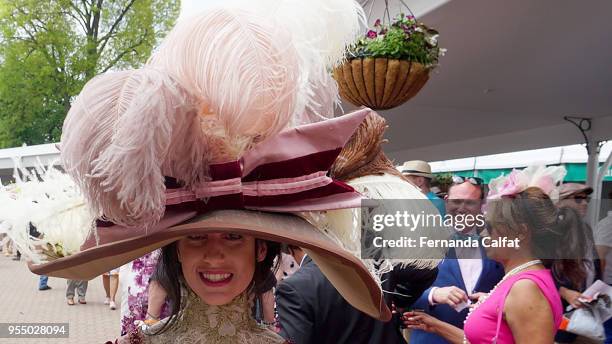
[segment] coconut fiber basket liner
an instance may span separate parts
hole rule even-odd
[[[404,60],[381,58],[356,58],[345,62],[334,70],[334,77],[337,82],[341,96],[356,106],[365,106],[375,109],[381,110],[393,108],[398,106],[415,96],[422,88],[429,79],[429,69],[420,63]]]

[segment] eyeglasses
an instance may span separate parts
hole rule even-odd
[[[480,186],[484,184],[483,179],[476,177],[465,177],[456,175],[452,175],[452,182],[455,184],[461,184],[465,182],[468,182],[474,185]]]
[[[478,210],[481,206],[481,200],[479,199],[448,199],[447,202],[450,205],[455,208],[459,208],[459,207],[463,206],[471,208],[478,208]]]

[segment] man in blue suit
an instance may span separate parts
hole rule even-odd
[[[440,320],[461,328],[468,312],[467,304],[471,300],[476,302],[479,293],[489,292],[503,277],[504,273],[501,265],[487,258],[484,250],[481,246],[472,248],[466,247],[462,248],[450,249],[445,259],[438,267],[439,271],[436,279],[430,288],[426,290],[414,304],[412,309],[421,309]],[[454,184],[450,187],[446,200],[446,213],[454,216],[471,214],[475,217],[481,213],[483,195],[482,180],[475,178],[462,178],[458,180],[453,177]],[[448,342],[439,336],[419,330],[412,330],[410,337],[410,344],[431,343],[444,344]],[[473,221],[474,226],[455,226],[462,227],[460,232],[458,228],[456,236],[460,238],[472,237],[477,239],[477,232],[476,221]]]

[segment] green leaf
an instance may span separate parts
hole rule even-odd
[[[347,58],[364,57],[384,57],[410,60],[419,62],[429,67],[434,67],[438,64],[439,50],[437,43],[431,45],[429,41],[433,36],[439,33],[420,23],[416,27],[420,31],[405,32],[404,28],[410,27],[414,25],[414,21],[408,20],[403,14],[399,14],[394,20],[392,24],[381,28],[388,31],[383,36],[379,35],[376,39],[362,38],[354,45],[348,49]]]
[[[87,81],[97,73],[107,70],[141,67],[153,49],[175,23],[179,13],[181,1],[167,0],[125,0],[103,1],[101,8],[95,8],[94,2],[77,0],[0,0],[0,147],[19,146],[23,143],[36,144],[59,141],[63,122],[72,102]],[[88,22],[82,19],[81,13],[100,14],[98,24],[95,28],[92,21]]]

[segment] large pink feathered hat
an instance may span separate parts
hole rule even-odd
[[[334,58],[327,45],[313,53],[316,44],[305,40],[299,18],[292,22],[301,30],[293,30],[268,13],[238,9],[213,9],[178,24],[144,68],[103,74],[89,81],[74,103],[64,123],[61,152],[64,169],[75,179],[97,220],[91,227],[80,251],[65,257],[30,266],[34,273],[73,279],[88,279],[189,235],[211,232],[230,231],[304,247],[348,303],[376,318],[387,320],[390,316],[379,286],[364,265],[346,246],[332,228],[319,228],[294,214],[302,212],[315,212],[359,206],[361,197],[347,184],[330,178],[327,172],[352,134],[371,110],[365,109],[338,118],[316,121],[333,114],[323,112],[338,94],[317,93],[330,79],[323,73]],[[325,1],[327,9],[350,8],[353,20],[345,32],[353,32],[363,22],[363,11],[351,0]],[[321,1],[313,1],[312,6],[325,4]],[[293,1],[280,1],[285,6]]]

